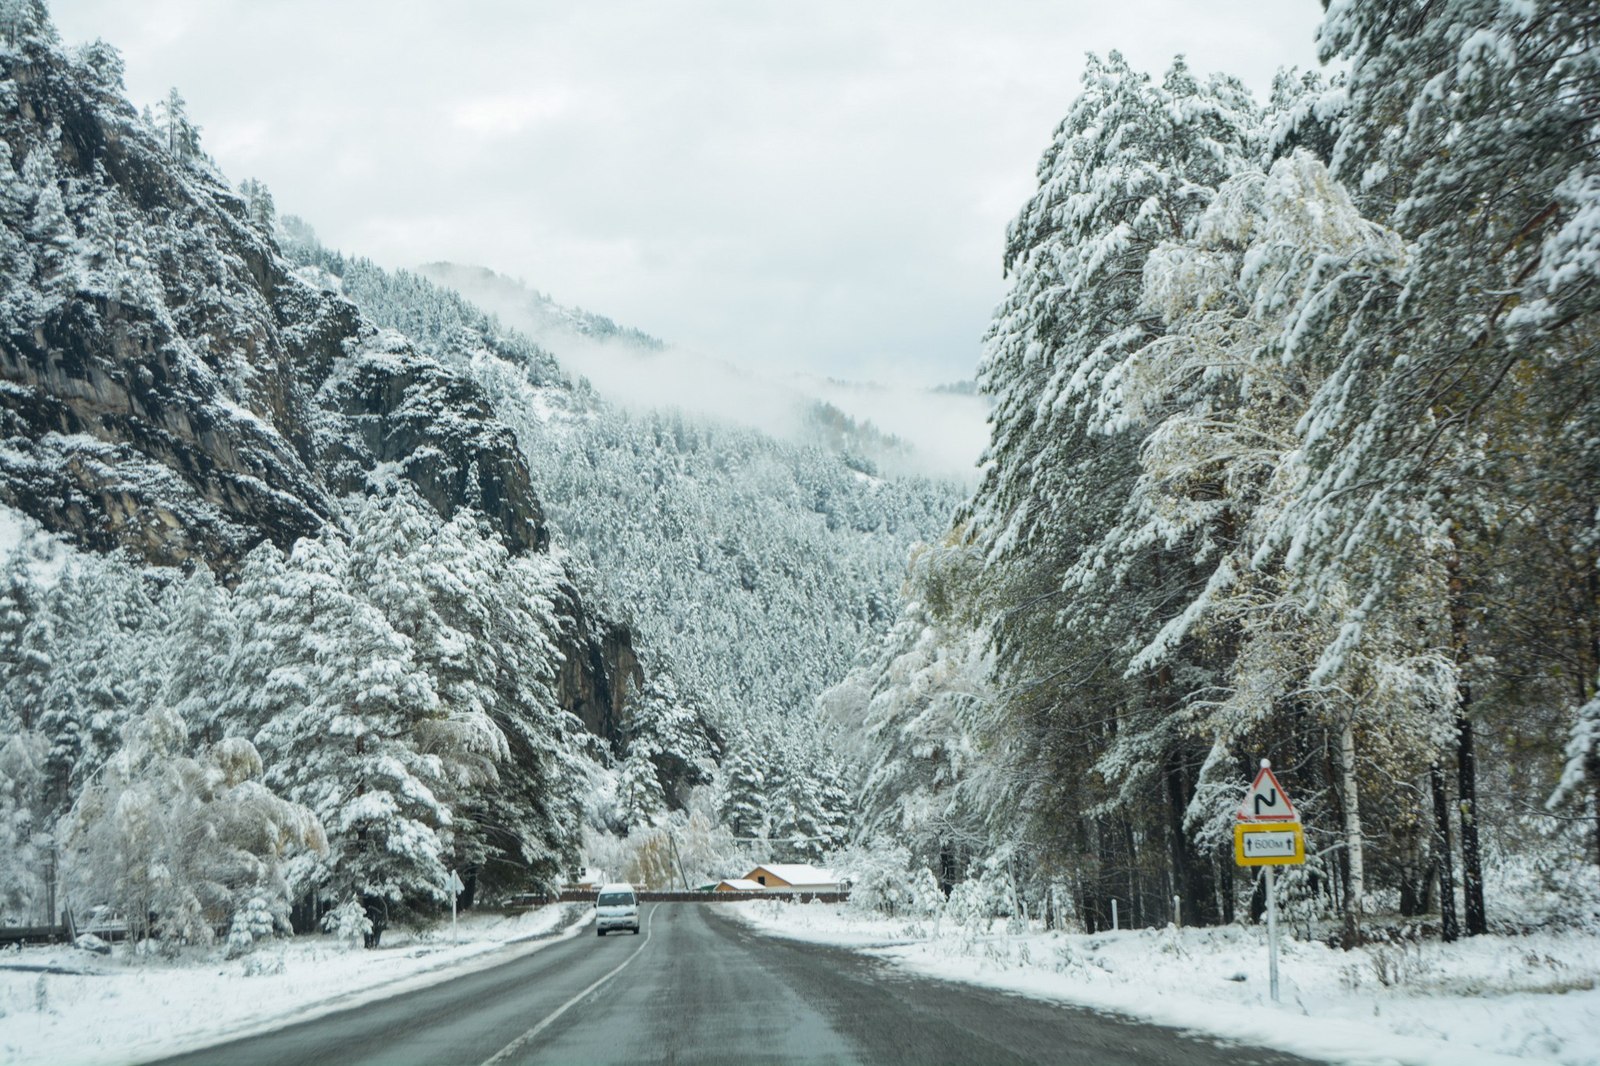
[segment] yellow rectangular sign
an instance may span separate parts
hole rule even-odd
[[[1304,839],[1301,824],[1297,822],[1257,823],[1239,823],[1235,827],[1235,861],[1240,866],[1288,865],[1303,864],[1305,860]]]

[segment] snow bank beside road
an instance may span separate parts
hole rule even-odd
[[[1346,952],[1286,938],[1280,960],[1282,1003],[1273,1005],[1267,992],[1265,930],[1239,927],[1126,931],[1092,935],[1032,931],[1007,934],[1001,921],[989,932],[859,915],[839,905],[755,902],[728,905],[728,909],[767,933],[865,950],[909,971],[1122,1013],[1147,1020],[1341,1063],[1460,1066],[1531,1061],[1600,1066],[1600,936],[1575,934],[1472,938],[1454,944],[1382,945]]]
[[[384,935],[382,948],[371,952],[319,935],[271,942],[246,957],[225,961],[220,950],[209,957],[172,962],[152,957],[132,957],[121,945],[110,959],[63,947],[0,951],[0,1063],[122,1064],[163,1057],[332,1012],[435,983],[536,950],[558,929],[563,938],[585,929],[588,907],[548,907],[517,916],[469,915],[460,919],[460,943],[453,942],[448,924],[421,936],[392,929]]]

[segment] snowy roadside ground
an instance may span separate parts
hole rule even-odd
[[[1280,959],[1281,1004],[1268,997],[1265,930],[1239,927],[1123,931],[1090,935],[1032,931],[1008,935],[1003,919],[989,932],[973,932],[959,926],[867,916],[840,905],[755,902],[726,905],[739,917],[769,934],[862,950],[908,971],[1111,1011],[1165,1025],[1341,1063],[1440,1066],[1537,1062],[1600,1066],[1600,937],[1587,933],[1476,937],[1452,944],[1376,945],[1348,952],[1285,937]]]
[[[419,935],[392,928],[384,934],[382,948],[370,952],[321,934],[274,941],[239,959],[225,960],[222,952],[175,962],[126,954],[120,944],[112,957],[101,957],[65,946],[0,951],[0,1064],[123,1064],[161,1058],[345,1009],[495,965],[538,950],[555,939],[567,939],[584,929],[589,908],[550,906],[512,917],[487,914],[463,915],[459,924],[459,943],[453,942],[448,924]]]

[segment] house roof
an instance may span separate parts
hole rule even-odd
[[[752,880],[741,878],[731,878],[722,880],[717,887],[731,891],[764,891],[766,886]]]
[[[763,864],[758,866],[746,878],[753,881],[758,874],[764,871],[794,886],[838,885],[839,879],[833,871],[816,867],[809,864]]]

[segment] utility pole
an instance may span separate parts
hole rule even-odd
[[[669,840],[679,872],[684,891],[691,891],[687,881],[675,841],[675,837],[669,827],[667,833]]]

